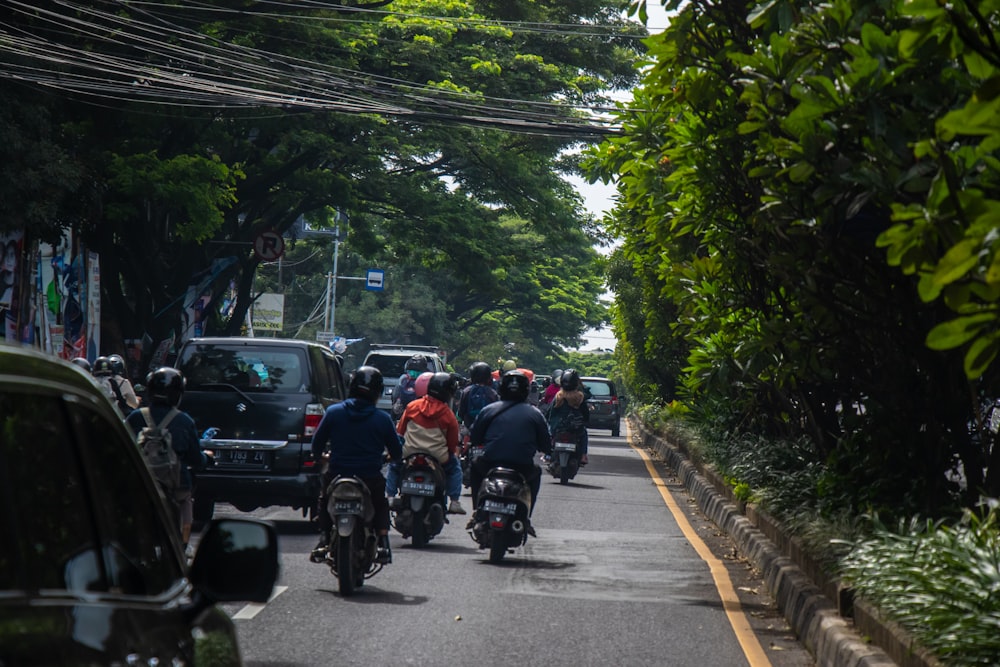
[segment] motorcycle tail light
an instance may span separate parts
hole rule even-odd
[[[414,465],[424,466],[428,464],[426,457],[423,455],[415,455],[412,460]]]
[[[500,529],[504,528],[504,521],[502,515],[494,515],[491,519],[491,527],[496,529]]]
[[[414,477],[414,481],[418,483],[422,483],[425,481],[425,477],[421,475],[420,476],[416,476]]]

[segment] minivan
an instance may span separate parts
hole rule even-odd
[[[313,516],[321,484],[321,465],[312,456],[311,438],[327,407],[346,398],[345,378],[338,357],[327,347],[310,341],[270,338],[219,337],[190,339],[180,349],[175,366],[185,375],[186,389],[181,406],[195,421],[199,431],[213,429],[212,437],[202,445],[214,452],[214,460],[197,475],[194,496],[195,519],[202,522],[212,517],[215,502],[227,502],[242,511],[277,505],[301,510],[304,516]]]
[[[620,433],[621,409],[621,401],[613,380],[601,377],[581,377],[581,382],[586,390],[588,404],[590,408],[588,428],[610,429],[612,437],[618,437]]]

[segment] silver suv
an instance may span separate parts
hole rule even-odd
[[[374,366],[380,370],[384,379],[384,387],[383,394],[377,402],[377,407],[391,413],[391,396],[401,377],[405,372],[404,368],[407,360],[416,355],[423,356],[427,362],[427,370],[433,372],[445,372],[445,360],[440,354],[438,348],[431,346],[399,345],[385,344],[373,344],[365,358],[363,365]]]

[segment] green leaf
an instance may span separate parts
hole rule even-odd
[[[997,318],[996,313],[983,313],[975,315],[959,317],[936,325],[928,334],[925,341],[928,348],[936,350],[947,350],[959,347],[975,337],[987,324],[995,322]]]
[[[987,336],[982,336],[974,340],[970,346],[964,358],[964,370],[967,378],[974,379],[980,378],[995,358],[1000,350],[1000,341],[995,333]]]
[[[934,272],[934,280],[939,286],[943,286],[962,278],[970,269],[978,264],[981,245],[981,239],[964,239],[949,249],[939,262]]]

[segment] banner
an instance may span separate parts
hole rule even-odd
[[[255,301],[252,308],[252,326],[254,330],[282,332],[283,326],[284,294],[263,293]]]

